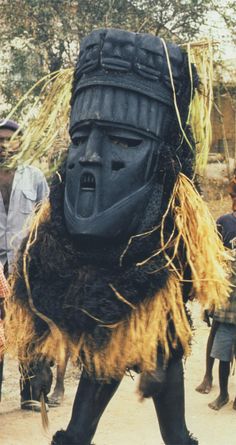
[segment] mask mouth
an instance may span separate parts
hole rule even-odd
[[[95,178],[93,174],[89,172],[84,172],[86,173],[83,173],[80,179],[80,190],[83,191],[95,192],[96,188],[96,182]]]

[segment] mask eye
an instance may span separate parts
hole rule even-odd
[[[82,135],[84,136],[80,135],[82,136],[76,136],[72,137],[72,139],[73,145],[78,146],[82,144],[87,140],[88,136]]]
[[[109,135],[109,138],[113,144],[116,144],[121,146],[125,148],[133,147],[137,147],[138,146],[142,143],[142,139],[135,139],[118,136]]]

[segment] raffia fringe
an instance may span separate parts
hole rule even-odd
[[[188,264],[190,265],[192,277],[193,297],[198,300],[202,307],[208,309],[213,307],[217,308],[226,304],[232,287],[229,280],[231,268],[230,263],[231,257],[224,247],[223,243],[217,231],[216,224],[209,210],[207,205],[203,200],[194,187],[192,182],[184,175],[180,174],[177,181],[172,197],[170,201],[170,205],[176,227],[178,231],[178,235],[174,240],[175,251],[178,251],[179,244],[182,239],[186,248],[187,258]],[[169,265],[174,267],[172,261]]]
[[[60,331],[53,321],[38,312],[33,304],[27,274],[27,268],[25,268],[25,276],[28,292],[30,310],[22,308],[14,297],[8,298],[6,324],[7,350],[17,356],[24,361],[30,361],[35,354],[44,354],[58,361],[62,360],[67,348],[76,361],[80,355],[87,370],[103,378],[120,378],[127,369],[135,365],[139,366],[141,370],[150,371],[156,369],[157,345],[161,346],[166,358],[170,357],[169,344],[175,347],[180,342],[186,355],[189,353],[189,344],[191,336],[191,330],[187,319],[183,302],[181,287],[183,282],[183,270],[176,270],[174,259],[178,254],[180,243],[184,242],[186,249],[187,259],[192,271],[192,279],[193,297],[199,301],[204,308],[219,307],[226,303],[230,289],[230,284],[227,277],[228,262],[229,258],[217,233],[215,224],[206,205],[194,188],[192,183],[184,175],[180,174],[162,222],[161,229],[162,248],[153,255],[164,252],[167,262],[167,266],[171,272],[165,288],[161,290],[151,299],[144,299],[142,303],[132,309],[130,317],[113,326],[105,327],[111,331],[110,339],[106,347],[98,350],[93,337],[84,334],[74,343],[66,334]],[[48,322],[51,333],[43,338],[36,338],[33,321],[33,313]],[[25,259],[29,248],[37,237],[37,228],[39,223],[50,216],[50,209],[47,205],[41,212],[32,227],[26,251]],[[176,229],[166,242],[164,235],[166,215],[170,210],[173,215]],[[168,325],[170,318],[175,328],[175,338],[168,338],[170,332]],[[167,248],[174,245],[174,253],[170,259],[167,253]],[[118,297],[114,291],[114,299]]]
[[[58,361],[62,360],[65,349],[69,348],[75,360],[83,353],[83,363],[89,372],[94,372],[97,376],[105,378],[120,378],[128,368],[137,365],[143,370],[150,371],[156,369],[157,344],[161,345],[168,359],[169,353],[168,338],[168,321],[170,317],[175,325],[176,337],[169,340],[175,347],[178,338],[181,343],[186,354],[189,352],[189,343],[191,332],[184,308],[179,280],[173,275],[169,280],[165,289],[158,292],[154,298],[145,301],[132,311],[129,318],[111,329],[111,338],[106,348],[98,351],[95,343],[91,336],[83,334],[78,343],[73,343],[67,336],[58,330],[50,333],[46,338],[36,338],[33,321],[31,312],[21,307],[14,300],[9,304],[7,317],[12,321],[7,323],[6,335],[8,340],[8,348],[14,355],[18,355],[22,363],[32,360],[33,356],[42,354]],[[14,342],[9,342],[14,337]]]

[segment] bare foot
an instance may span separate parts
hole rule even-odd
[[[209,407],[214,410],[220,410],[224,405],[228,403],[229,400],[229,396],[222,397],[220,394],[214,401],[208,404]]]
[[[212,387],[212,378],[204,377],[204,378],[201,384],[195,388],[196,391],[203,394],[207,394],[211,391]]]
[[[233,404],[233,409],[236,410],[236,396]]]

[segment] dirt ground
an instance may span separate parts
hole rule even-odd
[[[186,414],[188,428],[199,440],[199,445],[236,445],[236,411],[232,409],[233,400],[236,395],[236,380],[234,375],[230,377],[229,388],[230,402],[218,412],[212,410],[208,407],[208,403],[215,399],[218,394],[218,380],[217,376],[218,362],[214,367],[214,385],[210,394],[204,395],[197,393],[195,389],[202,379],[205,363],[205,348],[209,329],[201,320],[200,308],[196,303],[192,303],[191,308],[196,329],[193,341],[192,353],[185,363]],[[65,398],[62,406],[57,408],[51,408],[49,414],[50,427],[48,432],[44,432],[41,423],[40,414],[21,411],[19,407],[19,377],[17,361],[6,357],[5,362],[2,401],[0,405],[0,445],[49,445],[53,433],[60,428],[65,428],[69,420],[73,401],[78,382],[78,371],[69,364],[65,382],[66,391]],[[138,377],[134,375],[134,380],[126,376],[101,419],[94,441],[95,445],[163,445],[153,407],[150,399],[140,404],[136,392]],[[215,218],[230,209],[230,202],[228,198],[211,202],[210,207]]]

